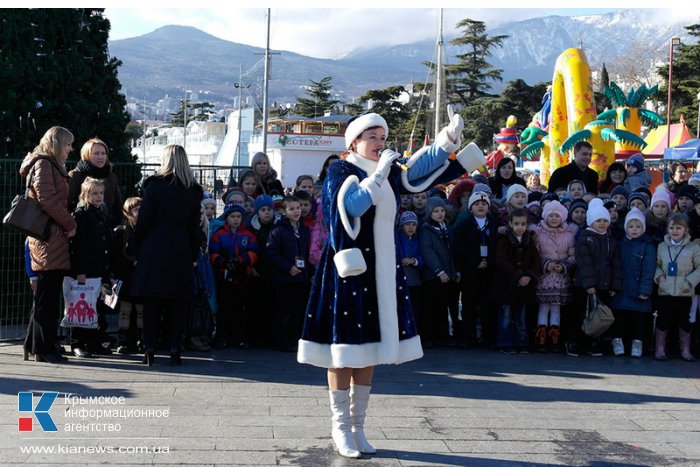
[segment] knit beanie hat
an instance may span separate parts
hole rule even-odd
[[[201,202],[201,206],[212,205],[212,206],[216,206],[217,205],[217,201],[215,199],[211,198],[203,198]]]
[[[530,203],[534,201],[541,201],[543,197],[543,193],[541,192],[535,191],[537,192],[530,192],[528,195],[527,202]]]
[[[688,183],[689,184],[693,186],[700,186],[700,172],[696,172],[689,178]]]
[[[695,192],[692,197],[693,201],[694,206],[695,205],[700,203],[700,190],[699,190]]]
[[[650,202],[649,206],[652,207],[658,202],[666,203],[670,211],[671,205],[671,201],[669,193],[664,186],[659,186],[655,190]]]
[[[585,200],[581,199],[576,199],[578,200],[573,200],[569,206],[569,213],[573,212],[573,210],[580,207],[584,209],[584,210],[588,210],[589,206],[587,202]],[[563,200],[562,203],[563,205]]]
[[[473,193],[483,192],[487,194],[490,198],[492,195],[492,191],[489,185],[484,183],[476,183],[473,189]]]
[[[630,195],[628,199],[628,205],[631,205],[632,201],[635,200],[641,200],[647,208],[648,206],[649,208],[649,203],[647,198],[643,193],[639,192],[635,192]]]
[[[693,198],[693,196],[698,190],[695,186],[687,184],[682,184],[678,189],[676,193],[676,198],[679,198],[684,196],[689,198]]]
[[[232,201],[232,196],[237,196],[235,197],[240,198],[239,202],[244,203],[247,196],[245,192],[239,187],[232,187],[227,190],[222,196],[222,201],[226,204]]]
[[[619,195],[623,195],[626,199],[629,198],[630,194],[629,190],[628,190],[622,185],[618,185],[610,192],[610,196],[611,198],[614,196]]]
[[[480,173],[475,173],[477,174],[472,174],[472,179],[478,184],[480,183],[488,185],[488,178],[482,174]]]
[[[228,218],[228,217],[231,213],[238,212],[243,216],[246,214],[245,208],[244,208],[243,204],[234,201],[226,204],[224,210],[224,219]]]
[[[567,219],[568,211],[559,201],[555,200],[546,204],[543,209],[542,215],[542,219],[546,220],[550,213],[554,213],[558,214],[564,222]]]
[[[445,200],[438,196],[432,196],[427,199],[426,206],[426,214],[429,218],[435,208],[440,207],[447,209],[447,206]]]
[[[491,205],[491,201],[489,196],[486,192],[482,191],[476,192],[478,191],[474,191],[470,197],[467,204],[468,209],[471,209],[472,206],[475,202],[480,201],[485,201],[489,206]]]
[[[626,163],[627,163],[628,166],[632,166],[636,168],[638,172],[644,171],[645,169],[644,163],[645,161],[644,157],[641,153],[637,153],[631,156],[630,156]]]
[[[555,193],[545,193],[540,200],[541,204],[542,203],[546,201],[560,201],[560,200],[559,196]]]
[[[279,195],[273,195],[272,197],[273,207],[276,209],[280,208],[282,205],[282,203],[283,197]]]
[[[628,212],[625,218],[624,225],[624,229],[626,230],[628,223],[633,220],[637,220],[640,221],[644,232],[646,229],[646,218],[644,214],[638,208],[634,207]]]
[[[412,222],[418,224],[418,218],[416,214],[412,211],[406,211],[401,214],[399,221],[399,227],[403,226],[404,224]]]
[[[271,196],[265,194],[261,194],[255,199],[254,208],[256,214],[258,214],[261,208],[266,206],[272,209],[274,208],[273,201]]]
[[[587,212],[586,217],[587,224],[589,227],[598,220],[602,219],[606,220],[610,223],[610,215],[608,209],[605,208],[602,200],[598,198],[594,198],[589,203]]]
[[[513,196],[517,193],[523,193],[527,198],[528,192],[527,194],[527,189],[523,186],[519,184],[514,184],[509,187],[507,191],[506,198],[506,203],[508,203]]]

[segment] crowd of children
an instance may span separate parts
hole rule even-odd
[[[692,360],[691,345],[700,299],[700,178],[680,185],[673,193],[664,184],[650,188],[641,156],[633,156],[626,162],[627,178],[602,196],[587,192],[584,182],[575,180],[553,194],[534,191],[501,175],[497,196],[482,175],[458,181],[448,193],[441,189],[402,195],[396,223],[396,253],[397,260],[405,275],[423,346],[485,347],[498,349],[507,354],[550,351],[599,356],[605,352],[641,358],[645,348],[659,360],[667,359],[667,340],[678,341],[681,359]],[[314,269],[323,254],[327,231],[318,197],[320,189],[312,176],[301,176],[287,196],[264,194],[256,171],[251,170],[222,195],[223,212],[217,217],[217,200],[207,194],[202,201],[203,235],[201,268],[211,279],[205,285],[215,316],[215,332],[190,344],[196,350],[230,347],[271,346],[283,351],[296,351]],[[133,233],[138,214],[139,198],[128,198],[124,204],[124,224],[111,232],[101,208],[103,186],[90,177],[82,183],[81,202],[74,213],[79,228],[71,244],[72,274],[80,280],[86,277],[118,278],[128,284],[134,266]],[[136,351],[143,308],[125,293],[119,298],[119,352]],[[580,327],[593,298],[613,309],[616,322],[600,339],[586,336]],[[109,353],[92,331],[78,331],[72,336],[75,354]]]

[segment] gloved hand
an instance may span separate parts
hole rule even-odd
[[[449,138],[458,146],[460,145],[460,141],[464,126],[464,122],[462,117],[459,113],[455,113],[454,109],[452,105],[447,105],[448,116],[450,121],[446,128],[447,133]]]
[[[401,154],[390,149],[386,149],[381,153],[376,170],[371,174],[370,174],[368,178],[379,186],[381,186],[386,179],[394,162],[401,157]]]

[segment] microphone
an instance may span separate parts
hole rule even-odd
[[[397,166],[404,171],[408,171],[409,169],[409,167],[405,164],[401,163],[399,160],[395,160],[393,163]]]

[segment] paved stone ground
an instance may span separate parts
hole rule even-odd
[[[170,367],[163,355],[151,369],[139,364],[140,358],[116,356],[70,362],[61,366],[22,361],[18,345],[0,344],[0,464],[42,465],[145,464],[176,465],[423,466],[485,466],[584,465],[588,466],[669,465],[700,465],[700,363],[657,362],[650,359],[570,357],[563,355],[504,355],[488,350],[429,349],[424,359],[399,366],[379,367],[369,411],[367,433],[379,454],[359,460],[345,460],[333,452],[329,434],[330,420],[324,370],[297,364],[294,355],[264,350],[229,350],[185,355],[183,367]],[[35,419],[33,432],[18,432],[18,395],[22,391],[56,391],[60,393],[49,413],[58,425],[59,433],[43,433]],[[168,417],[74,418],[66,410],[81,409],[169,410]],[[75,405],[75,399],[65,401],[64,394],[86,397],[124,397],[125,405]],[[66,432],[66,423],[103,424],[120,424],[120,432]],[[136,448],[166,446],[170,452],[95,452],[100,449]],[[65,450],[51,454],[35,451],[40,446]]]

